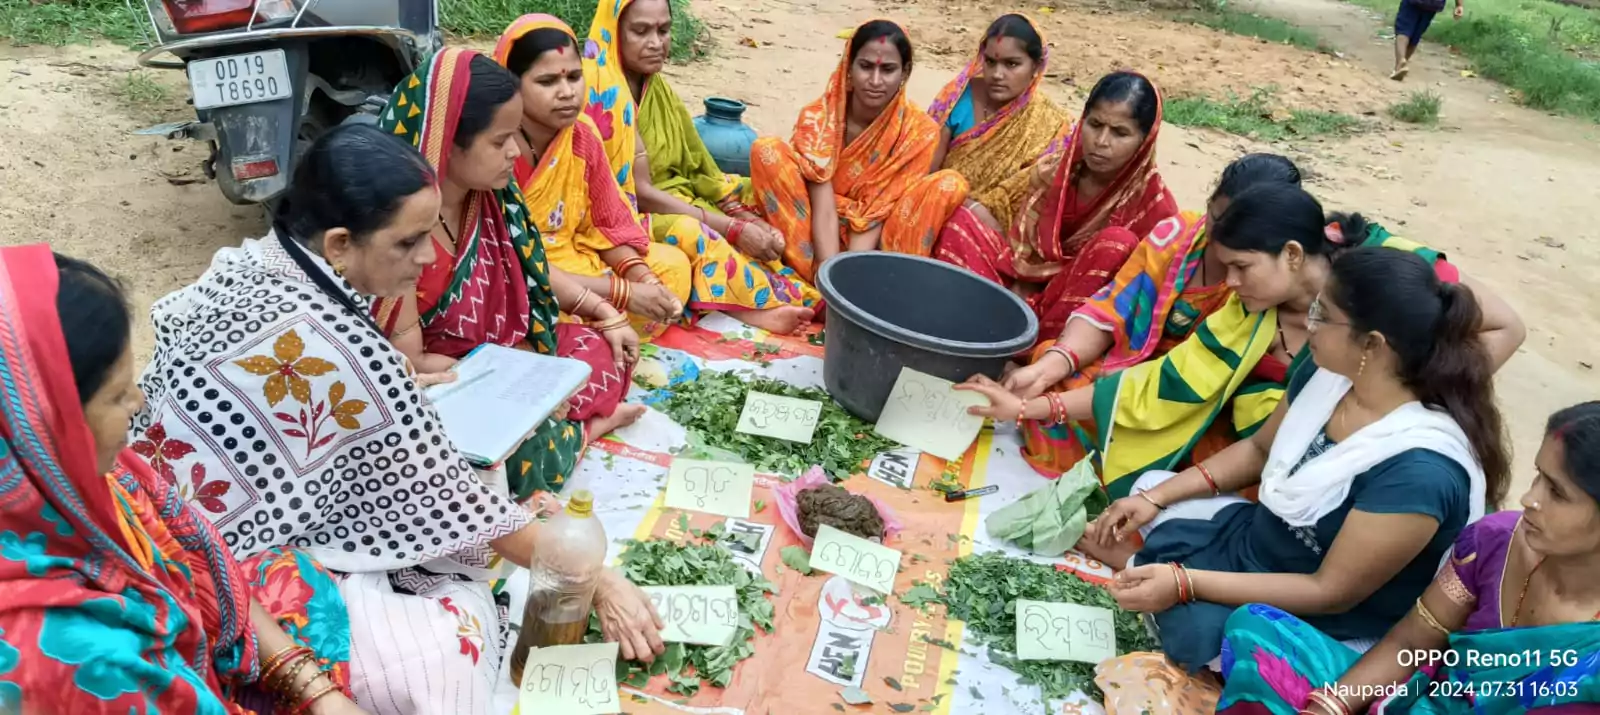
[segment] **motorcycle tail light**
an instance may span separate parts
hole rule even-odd
[[[256,22],[293,17],[297,11],[292,0],[163,0],[163,5],[175,29],[181,34],[194,34],[239,28],[250,24],[253,18]]]
[[[277,163],[274,159],[246,160],[234,160],[232,167],[234,178],[240,181],[252,180],[275,176],[280,172]]]

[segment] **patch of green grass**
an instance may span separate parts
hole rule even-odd
[[[1312,31],[1280,19],[1239,11],[1223,6],[1181,13],[1175,16],[1175,20],[1198,24],[1232,34],[1257,38],[1270,42],[1290,45],[1311,51],[1330,53],[1333,49]]]
[[[1600,122],[1600,11],[1560,4],[1546,0],[1473,0],[1466,3],[1467,15],[1462,21],[1451,20],[1448,7],[1430,27],[1417,62],[1428,63],[1428,44],[1453,46],[1460,50],[1481,76],[1503,83],[1518,92],[1520,103],[1536,109],[1567,114]],[[1394,0],[1354,0],[1383,13],[1392,21]]]
[[[440,0],[441,25],[449,32],[462,36],[493,39],[498,36],[512,22],[523,14],[542,13],[554,15],[568,24],[580,38],[586,36],[597,6],[596,0]],[[675,60],[693,59],[699,55],[698,43],[705,35],[704,25],[690,10],[690,0],[670,0],[673,20],[671,57]]]
[[[1366,125],[1355,117],[1339,113],[1303,110],[1275,110],[1271,101],[1274,91],[1271,87],[1255,88],[1249,97],[1242,98],[1230,92],[1226,100],[1221,101],[1199,96],[1177,97],[1166,102],[1163,115],[1166,121],[1183,126],[1211,128],[1263,141],[1276,141],[1322,135],[1355,133]]]
[[[144,18],[133,14],[123,0],[60,0],[40,4],[32,0],[0,0],[0,36],[18,45],[61,45],[103,38],[128,44],[145,41],[141,26]]]
[[[1442,102],[1442,96],[1430,90],[1421,90],[1410,92],[1406,99],[1388,107],[1388,113],[1394,118],[1405,123],[1431,125],[1437,123]]]
[[[152,112],[164,108],[171,103],[171,97],[167,87],[154,80],[147,71],[133,71],[124,74],[118,79],[113,81],[111,88],[113,93],[129,107],[142,112]]]

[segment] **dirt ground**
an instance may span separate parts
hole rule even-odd
[[[1143,5],[1126,2],[1047,0],[1027,7],[1043,24],[1053,47],[1048,91],[1071,107],[1103,72],[1126,67],[1146,71],[1171,95],[1240,92],[1271,84],[1285,107],[1333,110],[1367,117],[1377,128],[1354,137],[1266,145],[1221,133],[1165,126],[1158,154],[1165,177],[1186,207],[1199,208],[1223,164],[1244,151],[1273,150],[1293,156],[1312,177],[1311,187],[1330,209],[1361,210],[1409,237],[1446,251],[1463,269],[1509,298],[1530,326],[1529,341],[1498,378],[1501,398],[1517,448],[1518,481],[1526,484],[1545,416],[1561,406],[1600,395],[1600,378],[1592,371],[1600,341],[1600,291],[1586,272],[1600,263],[1600,242],[1585,210],[1600,205],[1600,127],[1516,107],[1504,87],[1460,74],[1466,65],[1436,45],[1425,45],[1405,86],[1386,80],[1392,50],[1377,16],[1334,0],[1239,0],[1250,8],[1317,30],[1339,53],[1321,55],[1166,20]],[[166,97],[131,106],[124,96],[133,54],[113,46],[0,49],[0,242],[42,241],[111,269],[130,284],[138,309],[202,273],[216,249],[265,232],[260,210],[229,205],[200,172],[201,147],[129,134],[134,128],[187,117],[181,75],[137,70],[167,88]],[[919,51],[910,94],[925,104],[965,61],[996,9],[976,10],[952,0],[695,0],[717,41],[709,59],[672,71],[675,87],[691,102],[712,94],[736,96],[752,105],[746,120],[764,133],[786,134],[800,106],[819,92],[843,47],[837,33],[877,15],[898,19],[909,28]],[[1443,120],[1437,129],[1414,129],[1385,119],[1382,109],[1421,86],[1444,96]],[[137,338],[141,357],[149,353],[150,330],[141,323]]]

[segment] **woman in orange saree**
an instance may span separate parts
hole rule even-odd
[[[992,22],[975,57],[952,82],[944,87],[930,107],[929,114],[942,126],[943,136],[939,152],[942,168],[956,171],[969,182],[970,193],[964,207],[994,226],[1008,226],[1029,190],[1034,166],[1048,158],[1057,156],[1065,146],[1072,124],[1066,111],[1039,91],[1048,60],[1048,45],[1038,27],[1025,15],[1007,14]]]
[[[1160,92],[1143,75],[1119,71],[1101,79],[1090,94],[1083,116],[1071,133],[1064,161],[1047,160],[1038,164],[1035,181],[1054,168],[1053,180],[1047,188],[1034,190],[1017,210],[1008,230],[965,208],[957,210],[940,234],[935,256],[968,269],[998,283],[1028,293],[1028,301],[1040,317],[1040,336],[1060,335],[1070,314],[1110,281],[1144,237],[1161,221],[1178,214],[1177,203],[1165,186],[1155,166],[1155,149],[1162,113]]]
[[[888,20],[873,20],[855,29],[822,97],[803,108],[790,142],[770,137],[756,140],[751,153],[752,180],[757,211],[785,237],[784,262],[809,281],[816,266],[840,252],[878,249],[928,256],[943,218],[967,198],[967,182],[955,171],[931,173],[940,137],[939,125],[905,97],[904,86],[912,65],[912,46],[903,29]]]

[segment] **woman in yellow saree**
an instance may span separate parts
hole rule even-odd
[[[994,21],[986,32],[977,54],[955,79],[942,89],[928,112],[942,127],[939,166],[958,172],[969,184],[970,194],[963,208],[983,217],[986,223],[1002,226],[1011,225],[1015,210],[1025,199],[1040,170],[1048,180],[1071,131],[1071,119],[1062,108],[1039,91],[1048,60],[1048,46],[1041,31],[1028,17],[1018,14],[1006,14]]]
[[[756,209],[785,237],[784,262],[809,279],[816,266],[840,252],[878,249],[927,256],[946,217],[967,198],[967,181],[954,171],[931,173],[940,138],[939,125],[905,97],[904,85],[912,66],[912,45],[902,28],[888,20],[873,20],[855,29],[823,95],[802,110],[789,143],[770,137],[757,140],[750,153]]]
[[[781,261],[783,238],[742,203],[748,181],[722,174],[694,130],[687,110],[661,73],[670,47],[671,15],[668,0],[611,0],[600,2],[583,53],[583,76],[588,85],[586,114],[603,144],[617,183],[641,215],[640,221],[651,238],[684,254],[693,268],[689,306],[696,310],[720,310],[751,325],[777,333],[793,333],[810,322],[821,295]],[[502,44],[515,43],[533,30],[519,20],[502,38]]]

